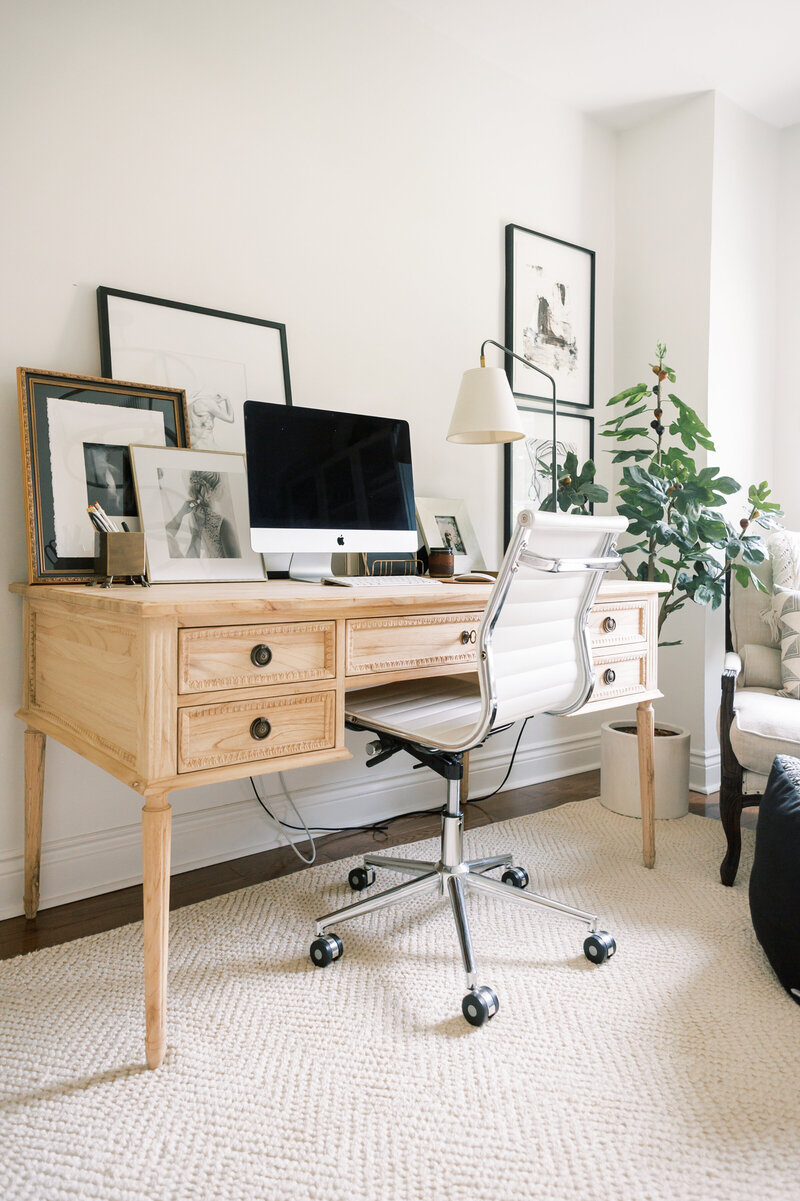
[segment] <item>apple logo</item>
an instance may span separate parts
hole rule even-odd
[[[343,535],[339,535],[337,538],[337,544],[341,546],[345,545],[345,540]]]

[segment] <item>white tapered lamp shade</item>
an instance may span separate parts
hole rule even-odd
[[[457,443],[468,444],[504,443],[525,438],[519,413],[504,369],[482,366],[464,372],[446,440]]]

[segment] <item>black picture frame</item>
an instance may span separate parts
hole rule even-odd
[[[131,471],[125,458],[129,444],[162,429],[166,447],[186,447],[188,422],[184,390],[66,374],[20,367],[17,374],[29,575],[29,583],[64,583],[87,582],[93,578],[94,533],[85,509],[90,499],[99,499],[102,489],[91,484],[90,460],[98,449],[113,449],[117,456],[111,467]],[[124,477],[112,489],[127,500],[132,494]],[[130,410],[130,416],[97,413],[96,406]],[[85,421],[81,411],[51,402],[66,401],[87,406]],[[139,518],[134,499],[134,512],[127,515]],[[69,553],[80,546],[82,553]]]
[[[527,417],[531,428],[530,435],[523,439],[504,445],[504,546],[508,545],[518,513],[524,507],[539,509],[544,498],[552,492],[552,404],[548,407],[518,403],[518,410],[525,426]],[[557,443],[564,448],[557,461],[562,462],[567,450],[574,448],[581,465],[588,459],[594,459],[594,415],[589,413],[572,410],[558,413]],[[537,481],[533,480],[535,448],[530,445],[531,436],[540,438],[543,443],[542,466],[538,482],[540,487],[535,496],[530,493]],[[520,481],[520,467],[523,462],[531,477],[524,486]],[[580,440],[574,437],[576,431],[584,435]]]
[[[595,251],[515,224],[505,226],[506,287],[505,292],[505,345],[518,354],[530,359],[556,379],[558,404],[573,409],[593,409],[594,403]],[[508,357],[506,368],[513,393],[530,401],[552,403],[552,397],[542,376]],[[535,311],[535,324],[532,328],[529,322]],[[558,304],[561,313],[553,315]]]
[[[282,323],[99,285],[97,289],[98,318],[102,374],[106,377],[147,378],[145,382],[181,387],[186,391],[190,446],[195,449],[218,450],[245,453],[242,406],[247,399],[292,404],[286,329]]]

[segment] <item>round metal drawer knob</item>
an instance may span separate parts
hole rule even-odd
[[[614,684],[616,677],[616,672],[611,668],[609,668],[604,671],[603,676],[603,680],[604,684],[609,685]]]
[[[260,717],[251,722],[250,733],[253,739],[258,740],[263,740],[267,738],[271,731],[271,724],[266,718]]]
[[[472,644],[476,644],[477,635],[475,630],[469,631],[464,629],[460,636],[460,640],[463,645]]]
[[[271,662],[272,654],[270,647],[265,644],[258,644],[252,648],[250,656],[252,662],[255,666],[260,667],[266,666]]]
[[[616,622],[615,618],[611,616],[608,616],[603,619],[602,626],[604,632],[609,633],[613,632],[616,628]]]

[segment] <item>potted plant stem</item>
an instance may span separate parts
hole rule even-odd
[[[659,646],[679,645],[662,639],[663,628],[669,617],[690,602],[716,609],[724,600],[728,574],[733,572],[739,584],[764,589],[753,569],[768,556],[767,546],[759,531],[771,529],[782,515],[766,481],[748,487],[746,508],[735,526],[723,509],[742,488],[735,480],[711,466],[698,467],[694,453],[715,450],[711,435],[695,410],[666,388],[676,380],[675,372],[666,362],[666,347],[659,342],[651,372],[656,380],[631,386],[610,399],[609,406],[621,406],[619,415],[606,421],[600,435],[614,441],[613,462],[622,465],[617,511],[629,519],[626,544],[620,547],[626,578],[665,584],[658,617]],[[618,812],[639,815],[638,768],[635,729],[622,723],[610,723],[602,728],[603,803]],[[656,732],[656,816],[678,816],[688,811],[689,733],[661,723]]]

